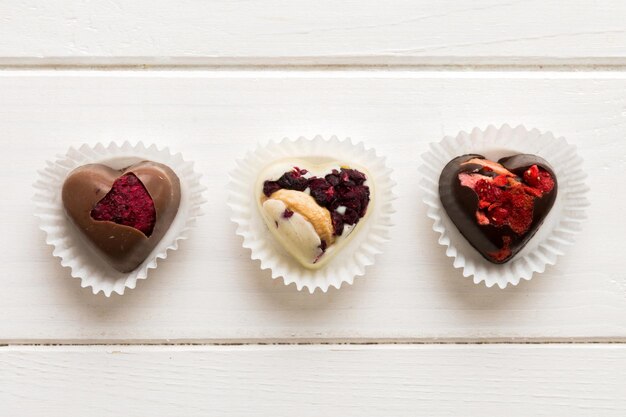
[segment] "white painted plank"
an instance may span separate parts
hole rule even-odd
[[[37,341],[114,341],[325,340],[536,339],[577,339],[626,340],[626,278],[621,240],[626,231],[622,215],[625,199],[621,189],[626,170],[626,79],[621,73],[525,73],[289,72],[4,72],[0,74],[0,166],[7,167],[0,179],[3,192],[0,275],[2,279],[0,339],[6,342]],[[554,267],[533,280],[503,291],[474,285],[453,268],[437,241],[419,194],[416,166],[428,143],[463,129],[503,123],[532,125],[564,136],[579,147],[590,175],[590,219],[571,251]],[[312,296],[271,280],[268,272],[261,272],[235,235],[226,204],[226,173],[242,153],[261,140],[321,133],[352,137],[378,149],[395,169],[397,183],[396,226],[386,252],[354,286]],[[80,287],[52,256],[32,214],[31,185],[44,161],[76,144],[128,138],[167,145],[195,160],[211,193],[206,212],[188,242],[126,296],[106,299]]]
[[[155,416],[320,416],[454,416],[535,417],[623,416],[626,409],[626,347],[614,345],[512,345],[454,346],[419,345],[415,346],[279,346],[145,347],[112,346],[100,347],[5,347],[0,350],[0,414],[53,417],[132,415]]]
[[[293,0],[210,1],[186,0],[176,2],[176,8],[168,0],[96,1],[79,2],[71,1],[20,0],[0,2],[0,63],[58,63],[101,64],[113,63],[158,64],[241,64],[251,63],[263,65],[310,64],[479,64],[622,63],[626,55],[626,3],[620,0],[585,1],[531,0],[418,1],[402,0],[382,3],[377,1]]]

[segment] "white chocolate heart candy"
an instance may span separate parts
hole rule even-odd
[[[256,185],[256,195],[260,211],[269,230],[286,251],[305,267],[311,269],[318,269],[328,262],[347,242],[349,237],[358,225],[368,215],[367,208],[373,196],[368,172],[364,168],[349,167],[345,164],[327,159],[313,161],[300,159],[274,163],[262,172]]]

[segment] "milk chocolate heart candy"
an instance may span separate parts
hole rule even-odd
[[[526,245],[539,228],[555,202],[557,191],[557,179],[550,165],[543,159],[535,155],[521,154],[500,159],[497,163],[486,159],[482,156],[473,154],[458,157],[449,162],[443,170],[439,180],[439,193],[444,209],[461,233],[478,252],[489,261],[497,264],[509,261]]]
[[[116,170],[101,164],[91,164],[82,166],[71,172],[63,184],[62,199],[67,215],[88,241],[111,266],[122,272],[130,272],[139,266],[149,255],[168,230],[178,211],[181,196],[179,179],[171,169],[163,164],[148,161],[144,161],[121,170]]]
[[[366,216],[371,197],[367,171],[363,168],[348,167],[337,162],[329,162],[322,164],[316,164],[303,160],[291,160],[272,165],[262,173],[257,188],[257,199],[261,213],[270,231],[288,252],[304,266],[310,269],[320,268],[334,256],[347,241],[361,220]]]

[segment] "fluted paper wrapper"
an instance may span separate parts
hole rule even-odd
[[[420,168],[422,189],[424,193],[423,200],[428,207],[428,217],[434,220],[433,229],[440,234],[439,244],[446,247],[446,255],[453,259],[453,266],[462,270],[463,276],[473,278],[474,284],[484,282],[487,287],[497,286],[504,289],[508,284],[517,285],[522,279],[530,280],[534,273],[543,273],[547,265],[554,265],[560,255],[564,254],[567,247],[573,244],[575,235],[580,231],[582,223],[586,217],[585,211],[589,203],[586,197],[588,189],[585,183],[586,175],[584,171],[582,158],[576,153],[576,148],[561,137],[557,138],[550,132],[542,133],[536,129],[529,130],[522,126],[514,128],[505,125],[500,128],[489,126],[486,130],[474,129],[471,133],[461,132],[455,137],[445,137],[440,143],[430,143],[430,150],[422,155],[423,164]],[[515,154],[535,154],[547,160],[554,170],[558,183],[558,190],[555,203],[536,233],[527,244],[513,259],[503,264],[494,264],[486,260],[468,243],[448,216],[440,200],[438,188],[440,174],[447,163],[455,157],[471,153],[480,154],[492,160]]]
[[[100,143],[94,146],[83,145],[77,149],[71,147],[66,154],[53,161],[48,161],[45,168],[39,172],[39,177],[35,184],[35,214],[40,220],[40,227],[47,235],[46,242],[54,247],[53,256],[60,258],[62,266],[70,268],[72,277],[80,279],[82,287],[91,287],[94,294],[101,292],[108,297],[113,293],[123,295],[126,288],[135,288],[138,280],[147,278],[149,270],[157,267],[157,259],[166,259],[168,251],[177,249],[179,241],[188,238],[189,231],[195,223],[195,219],[200,215],[204,188],[200,183],[200,174],[194,172],[193,163],[184,160],[180,153],[173,154],[166,148],[159,149],[154,145],[147,147],[140,142],[133,146],[128,141],[120,145],[111,142],[107,147]],[[71,171],[80,166],[93,163],[101,163],[116,169],[120,169],[144,160],[148,160],[165,164],[173,170],[180,180],[181,198],[179,209],[169,229],[151,253],[139,267],[128,273],[119,272],[113,268],[96,252],[66,215],[61,198],[63,183]]]
[[[237,234],[243,237],[243,247],[251,250],[251,259],[260,261],[262,269],[270,269],[272,278],[283,278],[285,285],[294,284],[298,290],[307,289],[311,294],[319,289],[325,293],[331,286],[339,289],[343,283],[352,284],[355,277],[364,275],[366,267],[374,263],[376,255],[381,253],[385,242],[389,240],[389,232],[392,225],[391,216],[393,212],[392,201],[395,197],[392,192],[394,184],[390,176],[392,170],[385,165],[385,159],[377,155],[373,149],[368,149],[361,143],[355,144],[349,139],[339,139],[334,136],[327,140],[319,136],[312,139],[302,137],[294,140],[286,138],[279,142],[271,142],[248,153],[244,159],[237,161],[237,167],[230,173],[229,194],[229,204],[232,210],[232,221],[237,224]],[[255,189],[261,173],[275,161],[291,159],[312,160],[321,158],[365,167],[369,173],[368,184],[373,191],[371,200],[368,206],[368,214],[360,221],[347,242],[322,268],[314,270],[306,269],[286,251],[269,231],[258,207]]]

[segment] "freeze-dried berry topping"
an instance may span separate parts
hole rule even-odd
[[[478,195],[480,201],[492,203],[498,200],[501,196],[502,192],[501,187],[505,184],[498,186],[495,182],[495,180],[491,180],[480,179],[476,184],[474,190]]]
[[[322,178],[313,178],[309,180],[308,185],[310,189],[310,193],[312,197],[316,200],[316,202],[322,206],[330,205],[335,199],[335,195],[336,193],[334,188],[329,182]]]
[[[554,180],[547,171],[535,165],[528,168],[524,173],[522,178],[513,176],[504,168],[499,169],[492,161],[473,159],[474,163],[484,165],[479,173],[473,173],[463,172],[458,175],[459,181],[462,186],[471,188],[478,197],[478,205],[476,215],[477,222],[483,226],[489,225],[497,227],[507,226],[516,234],[521,236],[528,232],[533,222],[533,213],[535,200],[554,188]],[[493,178],[482,174],[487,170],[501,173]]]
[[[501,226],[504,225],[509,216],[509,209],[499,206],[489,210],[489,218],[491,221],[491,223],[497,226]]]
[[[286,209],[285,209],[282,215],[283,217],[287,219],[293,216],[294,212],[292,210]]]
[[[354,181],[357,185],[362,185],[366,180],[367,179],[365,175],[361,172],[357,170],[353,169],[346,169],[342,171],[345,171],[348,175],[350,180]]]
[[[304,191],[307,187],[308,180],[302,176],[296,171],[291,171],[283,174],[277,181],[278,184],[281,188],[300,191]]]
[[[90,215],[94,220],[101,221],[111,221],[123,225],[132,227],[140,231],[149,237],[152,233],[156,220],[156,213],[154,202],[141,181],[133,173],[128,173],[118,178],[113,184],[111,189],[96,205],[92,210]]]
[[[313,177],[307,179],[303,176],[308,172],[295,166],[292,171],[286,172],[276,181],[264,181],[263,192],[268,197],[280,189],[303,191],[308,188],[311,195],[319,205],[328,209],[331,214],[335,235],[342,235],[344,228],[344,224],[355,225],[366,213],[370,198],[369,186],[364,185],[367,179],[363,173],[355,169],[342,168],[338,170],[334,169],[323,178]],[[345,211],[340,213],[335,210],[340,207],[345,207]]]
[[[331,217],[335,235],[340,235],[343,233],[344,227],[343,216],[335,211],[331,211]]]
[[[263,189],[263,193],[268,197],[275,192],[281,189],[281,186],[275,181],[265,181],[264,184]]]
[[[540,190],[543,192],[549,192],[553,189],[555,184],[553,179],[551,175],[547,171],[543,169],[538,167],[537,165],[534,165],[524,172],[523,178],[525,183],[532,187]]]

